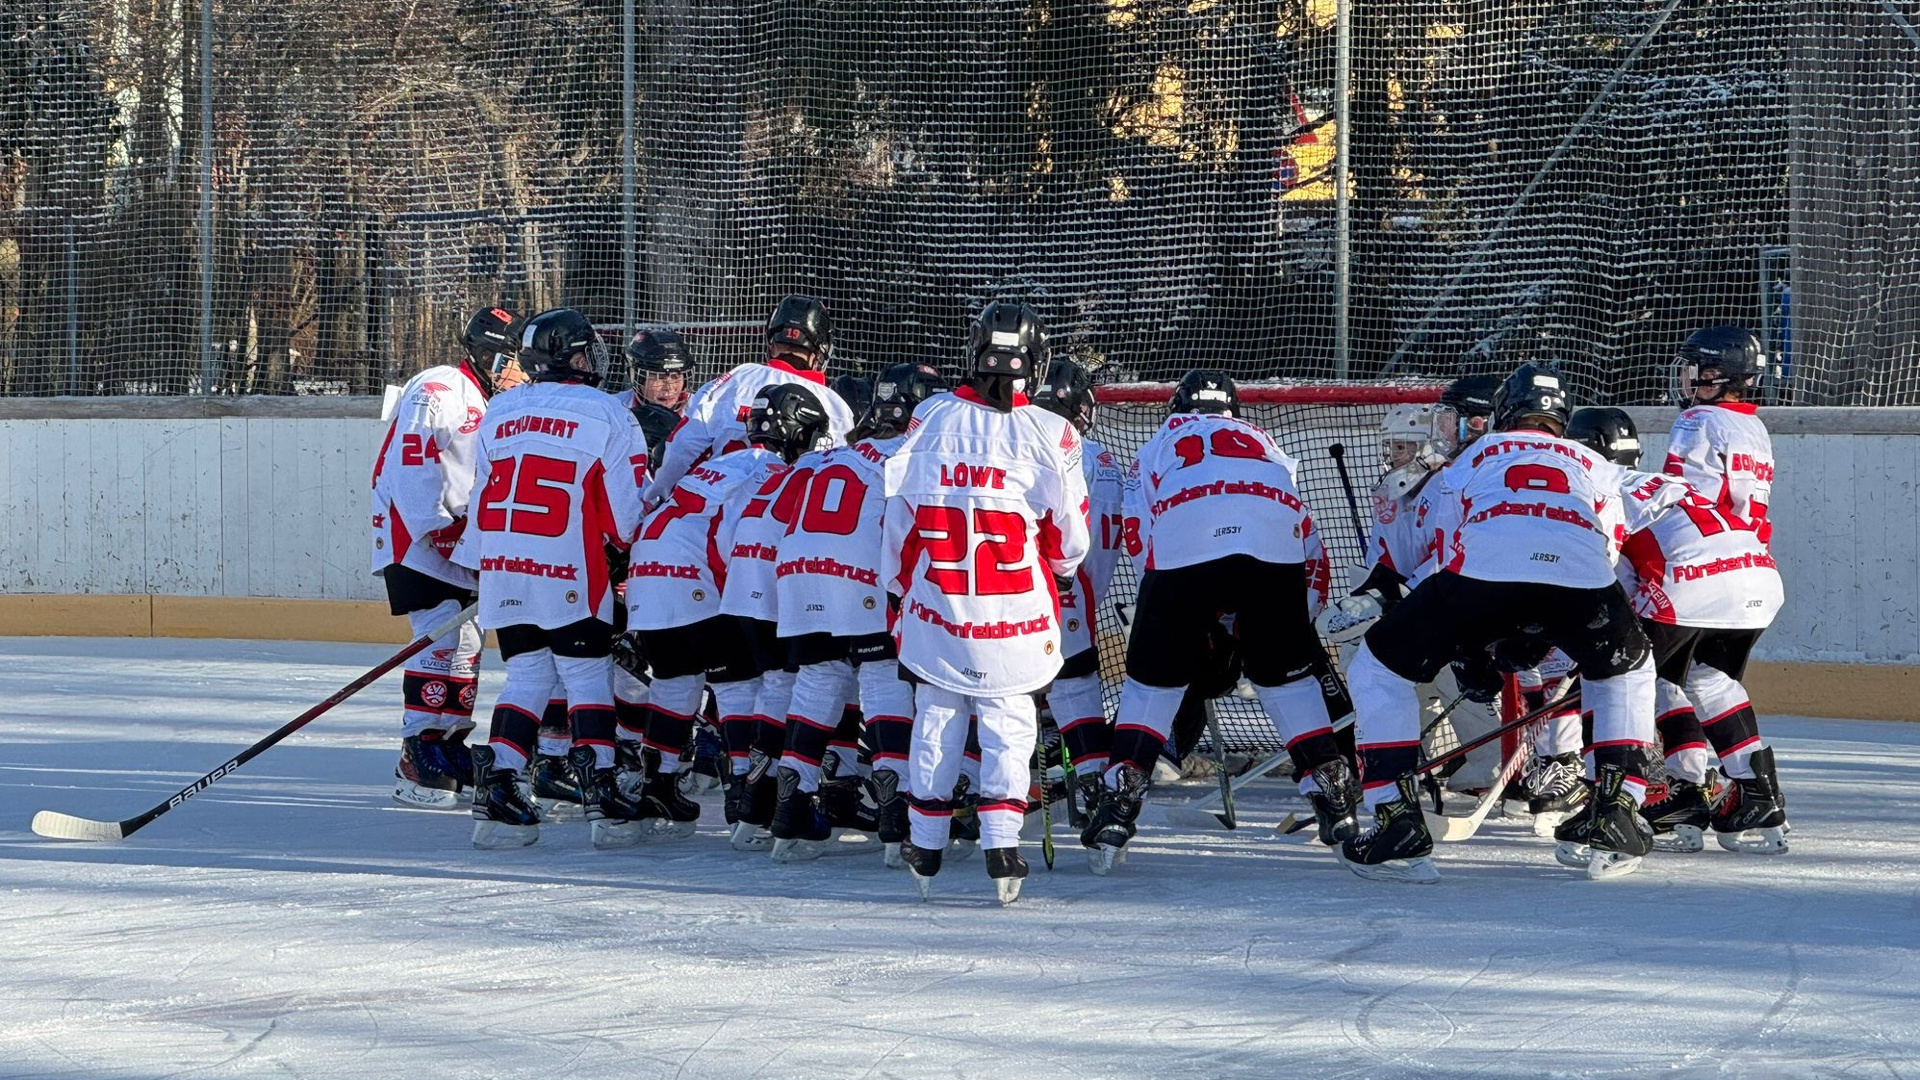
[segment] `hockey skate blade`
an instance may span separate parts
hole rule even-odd
[[[1010,877],[994,879],[997,894],[999,902],[1002,906],[1010,905],[1017,899],[1020,893],[1023,879]]]
[[[1589,860],[1584,868],[1589,879],[1597,881],[1626,876],[1635,872],[1642,862],[1642,856],[1629,855],[1619,852],[1604,851],[1589,849]]]
[[[910,866],[908,868],[923,902],[930,900],[931,892],[932,877],[921,875]]]
[[[412,808],[439,810],[451,810],[460,808],[461,802],[457,792],[425,787],[402,779],[396,785],[391,797],[396,804]]]
[[[1653,848],[1658,851],[1669,853],[1697,853],[1704,849],[1704,832],[1698,825],[1676,825],[1670,833],[1656,835],[1652,841]]]
[[[950,840],[944,852],[944,859],[953,862],[964,861],[974,853],[978,846],[977,842],[969,839],[958,838]]]
[[[537,841],[539,832],[538,825],[520,826],[488,820],[476,820],[471,844],[477,849],[486,850],[507,849],[532,845]]]
[[[1588,845],[1567,841],[1557,841],[1554,852],[1555,861],[1571,869],[1585,869],[1589,864],[1592,850]]]
[[[1738,833],[1716,833],[1716,842],[1726,851],[1747,854],[1774,855],[1786,854],[1789,849],[1783,829],[1779,827],[1769,827]]]
[[[769,851],[774,842],[770,834],[761,826],[745,822],[738,822],[732,828],[729,844],[732,849],[739,852],[756,853]]]
[[[32,820],[31,827],[34,833],[43,837],[55,839],[103,842],[115,842],[126,838],[121,823],[97,821],[51,811],[38,811]]]
[[[645,841],[651,820],[625,820],[602,818],[589,822],[592,846],[598,850],[611,850],[632,847]]]
[[[676,842],[690,838],[696,833],[697,821],[674,821],[662,818],[647,819],[646,826],[641,833],[641,842],[648,843]]]
[[[1342,848],[1337,846],[1333,849],[1340,862],[1356,875],[1367,880],[1415,884],[1431,884],[1440,881],[1440,874],[1430,855],[1409,859],[1394,860],[1370,865],[1350,862],[1346,859]]]
[[[898,842],[888,842],[883,845],[883,863],[886,869],[898,869],[906,867],[906,863],[901,853],[902,844]]]
[[[579,802],[556,799],[539,799],[538,805],[543,823],[557,823],[581,820],[584,816],[584,808]]]
[[[1562,810],[1560,811],[1543,811],[1533,815],[1532,830],[1535,837],[1552,838],[1557,828],[1573,815],[1574,811]]]
[[[1106,876],[1120,864],[1124,848],[1102,844],[1088,850],[1089,871],[1097,876]]]

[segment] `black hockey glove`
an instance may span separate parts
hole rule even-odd
[[[636,630],[628,630],[614,639],[611,649],[611,656],[614,663],[637,678],[646,681],[648,666],[640,636],[640,632]]]
[[[1493,667],[1502,674],[1511,674],[1534,669],[1543,661],[1552,646],[1542,638],[1528,635],[1500,639],[1491,646]]]
[[[1504,677],[1495,667],[1491,655],[1482,649],[1453,662],[1452,669],[1461,692],[1468,700],[1481,704],[1490,704],[1497,700],[1506,683]]]
[[[630,563],[630,553],[628,549],[611,544],[606,544],[605,551],[610,584],[618,585],[627,579]]]

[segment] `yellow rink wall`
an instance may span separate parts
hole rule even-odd
[[[406,621],[388,615],[379,581],[370,575],[366,521],[368,475],[384,429],[373,398],[291,399],[247,398],[53,399],[0,400],[0,635],[205,637],[403,643]],[[1914,479],[1920,475],[1920,409],[1763,409],[1774,438],[1779,476],[1772,507],[1774,553],[1786,582],[1787,605],[1759,647],[1746,684],[1766,713],[1920,720],[1920,517]],[[1662,460],[1672,409],[1634,409],[1650,464]]]

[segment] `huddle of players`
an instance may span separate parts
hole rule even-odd
[[[1412,786],[1419,692],[1444,667],[1532,666],[1553,645],[1580,664],[1596,719],[1581,810],[1562,839],[1587,862],[1628,869],[1645,850],[1638,751],[1653,740],[1649,644],[1612,574],[1619,547],[1697,502],[1763,544],[1764,495],[1728,482],[1714,505],[1678,483],[1620,468],[1621,432],[1599,454],[1568,440],[1566,401],[1551,370],[1524,367],[1499,388],[1489,409],[1498,439],[1412,486],[1413,549],[1382,543],[1382,569],[1336,609],[1346,641],[1366,631],[1354,673],[1359,779],[1335,740],[1322,680],[1328,657],[1312,622],[1327,593],[1327,559],[1293,481],[1298,465],[1238,413],[1234,383],[1220,372],[1192,371],[1175,392],[1168,420],[1127,471],[1083,436],[1094,416],[1086,371],[1048,356],[1044,327],[1024,305],[993,303],[970,331],[967,375],[951,392],[931,367],[898,364],[881,375],[857,427],[843,397],[824,388],[832,325],[816,300],[790,296],[768,321],[768,362],[742,365],[696,392],[653,393],[658,367],[685,371],[685,351],[668,331],[642,332],[628,352],[645,381],[626,404],[597,390],[606,354],[587,319],[565,308],[522,322],[497,309],[472,320],[463,364],[424,372],[409,384],[375,473],[374,570],[385,573],[393,608],[423,632],[479,591],[482,627],[497,631],[507,674],[486,746],[467,750],[479,630],[409,666],[397,800],[449,807],[471,777],[477,847],[533,843],[544,806],[580,805],[600,848],[689,835],[700,811],[679,784],[708,690],[723,747],[732,845],[788,861],[855,846],[831,842],[844,829],[873,834],[926,890],[945,853],[966,854],[977,835],[1004,902],[1018,895],[1039,693],[1060,724],[1094,872],[1108,873],[1125,853],[1152,767],[1178,716],[1231,650],[1285,740],[1325,841],[1362,875],[1431,881],[1430,843]],[[1703,816],[1704,752],[1679,703],[1741,697],[1726,634],[1681,619],[1659,661],[1675,688],[1659,721],[1675,779],[1648,817],[1668,829]],[[1711,816],[1720,831],[1783,825],[1777,789],[1748,709],[1714,713],[1707,727],[1734,783]],[[1117,721],[1102,710],[1092,620],[1122,546],[1142,571]],[[1771,463],[1770,451],[1730,458],[1704,419],[1698,455],[1687,457],[1677,425],[1674,461]],[[1695,373],[1738,413],[1744,380],[1723,363]],[[515,362],[533,368],[534,386],[488,408]],[[1359,807],[1375,810],[1375,828],[1358,833]],[[1597,553],[1609,584],[1590,583]]]

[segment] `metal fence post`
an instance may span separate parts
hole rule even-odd
[[[1336,11],[1336,129],[1334,171],[1336,225],[1335,232],[1334,332],[1333,377],[1343,379],[1349,377],[1350,348],[1351,208],[1350,156],[1352,12],[1352,0],[1338,0]]]
[[[200,233],[200,345],[203,393],[213,394],[218,369],[213,344],[214,245],[213,224],[213,109],[212,105],[213,7],[212,0],[201,0],[200,74],[201,78],[199,227]]]
[[[623,80],[622,119],[623,127],[622,150],[622,276],[621,280],[623,333],[630,337],[636,322],[636,145],[634,96],[636,88],[636,0],[624,0],[622,22]]]
[[[78,394],[80,381],[78,289],[77,277],[78,269],[77,249],[74,223],[70,214],[66,224],[65,235],[65,258],[68,370],[67,391],[69,395]]]

